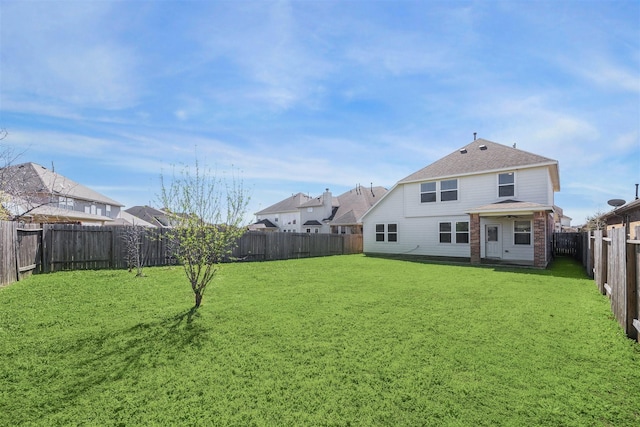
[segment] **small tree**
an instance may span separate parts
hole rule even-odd
[[[228,261],[232,252],[244,230],[241,226],[245,214],[249,199],[242,182],[233,174],[230,180],[219,179],[211,170],[201,168],[196,159],[195,167],[184,166],[178,174],[174,171],[171,181],[167,182],[161,174],[161,201],[171,220],[171,227],[168,232],[176,258],[182,265],[194,293],[196,309],[200,306],[207,286],[213,279],[221,262]]]
[[[136,277],[143,277],[143,268],[145,260],[142,250],[143,241],[146,231],[144,227],[135,224],[131,226],[124,227],[122,236],[121,236],[125,246],[126,254],[126,259],[130,273],[135,267],[136,271]]]
[[[589,231],[602,230],[606,228],[606,222],[603,218],[604,212],[598,210],[595,214],[591,216],[587,216],[586,219],[585,229]]]

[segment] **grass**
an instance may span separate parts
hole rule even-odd
[[[180,268],[147,268],[143,279],[125,271],[87,271],[39,275],[0,290],[0,425],[236,425],[240,426],[359,425],[467,425],[640,426],[640,345],[626,338],[611,316],[607,300],[572,261],[560,260],[548,271],[499,269],[414,263],[355,255],[301,260],[226,265],[205,295],[202,308],[193,313],[193,295]]]

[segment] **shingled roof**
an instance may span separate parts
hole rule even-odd
[[[312,198],[300,192],[296,194],[283,200],[260,211],[255,213],[255,215],[264,215],[273,213],[292,212],[296,212],[300,206],[309,201],[313,199]]]
[[[29,194],[46,193],[64,196],[76,199],[102,203],[122,207],[124,205],[87,187],[42,166],[38,164],[30,162],[7,167],[6,171],[10,178],[9,187],[20,185],[20,187],[6,189],[5,191],[10,194]]]
[[[361,187],[359,186],[338,196],[339,203],[339,207],[330,225],[353,225],[358,223],[361,216],[383,196],[388,191],[383,187],[379,186],[373,187]]]
[[[559,180],[558,161],[512,147],[507,146],[483,139],[477,139],[471,143],[399,181],[399,183],[404,183],[440,179],[451,177],[469,175],[490,171],[495,171],[537,166],[548,166],[550,170],[555,192],[560,190]]]

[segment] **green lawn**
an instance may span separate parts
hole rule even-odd
[[[0,290],[0,425],[219,425],[256,426],[387,425],[640,426],[640,345],[625,337],[611,315],[608,301],[571,261],[561,260],[549,271],[499,269],[427,264],[354,255],[311,259],[226,265],[205,295],[203,307],[192,314],[193,296],[181,268],[147,268],[143,279],[125,271],[68,272],[36,276]]]

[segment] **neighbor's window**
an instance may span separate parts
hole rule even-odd
[[[514,221],[514,243],[517,245],[531,245],[531,221]]]
[[[439,242],[442,243],[451,243],[452,241],[451,234],[452,230],[451,223],[449,222],[441,222],[439,225]]]
[[[468,244],[469,242],[469,222],[456,222],[456,243]]]
[[[379,242],[383,242],[385,241],[384,236],[384,231],[385,227],[384,224],[376,224],[376,241]]]
[[[452,180],[446,180],[440,182],[440,201],[454,201],[458,199],[458,182],[457,178]]]
[[[71,198],[60,196],[59,196],[58,201],[59,208],[72,210],[74,209],[74,200]]]
[[[397,224],[388,224],[387,227],[387,241],[390,242],[397,242]]]
[[[498,175],[498,197],[510,197],[514,196],[515,192],[515,176],[513,172],[507,173],[502,173]]]
[[[436,202],[436,182],[430,182],[426,183],[421,183],[420,185],[421,203]]]

